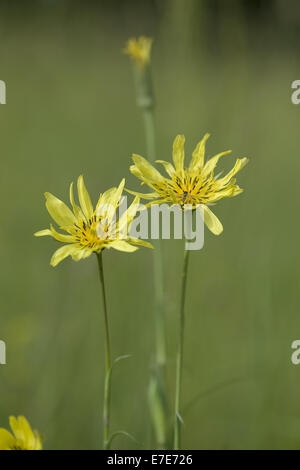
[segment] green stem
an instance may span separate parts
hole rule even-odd
[[[110,446],[109,434],[110,418],[110,409],[111,375],[111,361],[110,344],[110,340],[108,318],[106,297],[105,288],[104,276],[102,254],[101,250],[97,255],[98,264],[102,296],[104,316],[105,334],[105,358],[106,364],[105,377],[104,394],[103,417],[103,446],[105,450],[108,450]]]
[[[185,319],[185,307],[186,285],[188,267],[189,255],[189,250],[185,249],[184,254],[184,259],[182,275],[181,297],[180,308],[180,315],[179,338],[177,355],[176,372],[175,404],[174,425],[174,450],[179,450],[181,445],[181,427],[180,402],[181,388],[182,376],[183,354],[184,333]]]
[[[154,163],[156,158],[156,144],[155,131],[154,112],[153,107],[145,107],[147,108],[143,108],[143,115],[146,140],[147,156],[151,162],[152,163]]]
[[[168,413],[167,398],[166,375],[166,345],[165,318],[163,304],[164,293],[163,288],[163,269],[161,245],[160,240],[156,240],[155,246],[153,264],[154,296],[155,322],[155,367],[149,385],[149,403],[153,428],[158,448],[167,448],[167,429]],[[147,157],[153,164],[156,159],[156,139],[154,109],[154,101],[151,72],[151,66],[150,64],[143,68],[134,67],[137,106],[141,109],[144,123],[146,143]]]
[[[161,241],[159,238],[155,243],[155,249],[153,255],[153,270],[154,292],[155,324],[155,335],[156,339],[155,356],[155,369],[150,384],[150,389],[155,391],[151,395],[150,406],[155,434],[157,447],[161,449],[167,448],[167,428],[168,414],[166,382],[166,333],[164,309],[163,302],[164,298],[163,285],[163,265],[162,256]],[[153,106],[142,107],[146,141],[147,155],[152,164],[156,158],[156,140],[154,111]]]
[[[154,251],[154,292],[155,298],[156,324],[156,360],[159,367],[165,367],[166,359],[166,345],[165,324],[163,304],[163,268],[161,246],[161,242],[159,238],[155,243],[156,247]],[[155,127],[153,107],[148,107],[143,109],[143,113],[147,150],[147,155],[152,163],[154,163],[156,158],[156,148]]]

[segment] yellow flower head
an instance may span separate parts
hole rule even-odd
[[[183,210],[185,205],[188,205],[194,209],[201,205],[204,212],[204,220],[208,228],[216,235],[220,234],[223,230],[222,224],[219,220],[207,206],[225,197],[232,197],[238,195],[243,191],[236,183],[234,175],[244,167],[248,161],[248,158],[237,159],[234,166],[230,172],[221,178],[219,174],[215,176],[214,172],[219,158],[232,152],[226,151],[218,154],[211,158],[206,162],[204,161],[205,149],[205,144],[210,134],[206,134],[196,147],[192,155],[192,158],[188,167],[184,167],[184,149],[185,137],[178,134],[173,143],[173,159],[174,167],[171,163],[160,160],[156,162],[163,165],[169,177],[165,177],[157,170],[144,158],[135,154],[132,156],[134,163],[130,168],[131,172],[151,188],[154,192],[146,194],[128,191],[137,196],[152,200],[150,204],[170,203],[175,204],[179,204]]]
[[[136,63],[141,69],[150,62],[151,49],[152,45],[153,39],[148,37],[140,36],[138,39],[132,38],[128,40],[124,52],[130,56]]]
[[[42,440],[37,431],[31,429],[30,425],[27,420],[24,416],[15,417],[10,415],[9,421],[13,434],[5,429],[0,427],[0,450],[42,450]]]
[[[73,183],[71,183],[70,190],[70,200],[73,210],[72,212],[67,205],[50,193],[45,192],[46,202],[46,208],[51,216],[65,234],[56,231],[51,224],[49,229],[37,232],[34,236],[43,236],[48,235],[60,242],[66,243],[55,252],[51,258],[50,265],[55,266],[69,255],[76,261],[86,258],[92,254],[99,252],[105,248],[113,248],[120,251],[132,252],[138,249],[135,245],[139,245],[152,248],[151,244],[145,241],[135,238],[129,237],[128,232],[132,221],[138,209],[139,197],[136,197],[130,207],[116,221],[116,212],[120,204],[125,181],[123,178],[118,188],[112,188],[101,194],[95,209],[94,209],[88,192],[85,186],[82,174],[78,179],[77,187],[80,206],[75,203],[73,192]]]

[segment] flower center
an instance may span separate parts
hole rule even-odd
[[[189,175],[185,175],[182,179],[177,176],[175,178],[172,182],[173,184],[173,190],[177,197],[178,203],[181,205],[188,204],[192,204],[199,203],[198,199],[199,197],[199,193],[198,189],[199,183],[199,177],[192,177]]]
[[[92,215],[94,216],[87,221],[82,221],[79,223],[75,224],[76,239],[79,244],[84,247],[94,248],[94,247],[105,244],[110,236],[110,225],[106,219],[101,216]]]
[[[12,445],[10,449],[13,450],[25,450],[23,446],[20,444],[19,445],[16,441],[16,443]]]

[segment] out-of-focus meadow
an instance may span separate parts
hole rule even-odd
[[[104,330],[95,257],[74,264],[69,258],[55,269],[48,262],[58,243],[49,238],[35,239],[32,233],[49,225],[50,219],[44,205],[43,191],[49,191],[67,201],[69,183],[83,173],[94,202],[99,192],[119,183],[125,175],[128,188],[139,189],[138,181],[128,172],[132,152],[146,156],[141,114],[136,108],[131,61],[121,52],[127,37],[143,34],[153,36],[153,77],[155,90],[159,158],[169,160],[174,136],[183,132],[187,137],[186,152],[187,157],[205,132],[213,134],[207,146],[208,156],[231,147],[234,157],[226,157],[220,166],[230,169],[236,157],[250,157],[251,163],[239,174],[238,182],[246,191],[238,198],[222,200],[213,210],[223,222],[225,232],[218,238],[206,231],[204,250],[192,252],[188,280],[183,397],[183,448],[207,449],[272,448],[300,448],[300,370],[290,362],[292,340],[300,338],[299,257],[300,222],[298,218],[300,158],[299,143],[300,108],[291,103],[291,82],[300,77],[299,44],[300,9],[297,2],[271,1],[146,1],[81,2],[71,1],[0,2],[0,78],[7,84],[7,104],[0,107],[1,171],[1,293],[0,338],[7,343],[7,365],[0,365],[1,400],[0,425],[7,427],[9,414],[24,414],[43,435],[45,449],[89,449],[101,447],[101,415],[104,369]],[[114,441],[115,448],[149,448],[151,441],[146,396],[152,357],[154,328],[152,276],[152,252],[143,248],[133,255],[110,251],[104,254],[113,355],[133,354],[131,358],[118,364],[113,373],[112,430],[124,429],[135,436],[139,445],[122,436]],[[171,404],[173,399],[182,241],[162,241],[165,264],[165,303],[169,344],[168,381]]]

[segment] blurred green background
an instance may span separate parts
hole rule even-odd
[[[55,269],[48,262],[58,244],[50,239],[34,239],[33,232],[48,227],[50,219],[44,205],[43,191],[49,191],[67,201],[69,183],[83,173],[94,202],[99,192],[119,183],[124,175],[130,188],[139,189],[138,181],[128,172],[132,151],[146,156],[142,119],[136,106],[131,63],[122,52],[127,37],[143,34],[153,36],[153,77],[155,90],[159,158],[169,160],[174,135],[184,133],[187,139],[186,152],[188,156],[205,132],[213,134],[207,146],[207,156],[231,148],[226,168],[232,167],[235,157],[250,157],[251,163],[238,175],[239,184],[246,190],[240,197],[219,202],[214,211],[223,222],[225,232],[218,238],[206,231],[204,250],[192,253],[188,280],[183,397],[183,447],[193,449],[300,448],[300,368],[291,364],[291,341],[300,338],[299,285],[299,246],[300,224],[298,217],[300,157],[298,147],[300,108],[291,103],[291,82],[300,78],[299,47],[300,7],[297,1],[188,0],[134,1],[0,1],[0,78],[7,84],[7,104],[0,107],[1,170],[1,293],[0,338],[7,343],[7,365],[0,366],[0,426],[7,427],[9,414],[24,414],[44,436],[45,449],[92,449],[101,447],[101,414],[104,370],[103,323],[96,258],[75,263],[68,259]],[[125,429],[137,438],[139,445],[122,436],[114,441],[115,449],[148,448],[152,446],[146,395],[153,355],[154,329],[152,274],[152,252],[143,248],[133,255],[109,251],[104,258],[111,326],[113,355],[132,354],[131,358],[119,364],[113,373],[112,430]],[[168,385],[171,404],[173,399],[182,241],[163,241],[165,268],[165,303],[168,331]]]

